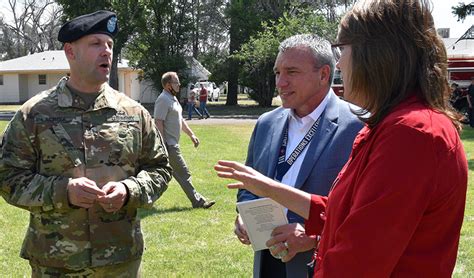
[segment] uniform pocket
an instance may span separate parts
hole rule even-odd
[[[138,162],[139,153],[141,149],[141,133],[138,124],[134,122],[116,122],[114,123],[107,123],[102,125],[99,132],[101,142],[97,142],[111,149],[110,150],[108,158],[108,162],[112,165],[127,165],[136,166]]]

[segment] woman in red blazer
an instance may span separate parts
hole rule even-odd
[[[427,0],[360,0],[341,20],[337,46],[342,52],[337,65],[344,78],[344,97],[363,109],[354,111],[366,124],[355,140],[349,160],[339,174],[328,197],[312,195],[278,183],[239,163],[221,160],[215,167],[220,177],[236,179],[240,182],[229,184],[228,188],[243,188],[261,196],[270,197],[306,219],[306,233],[321,238],[315,256],[314,277],[451,277],[455,264],[466,198],[468,166],[459,133],[460,129],[459,117],[448,104],[447,63],[446,51],[434,25]],[[282,239],[267,242],[272,254],[282,256],[284,261],[292,259],[291,247]]]

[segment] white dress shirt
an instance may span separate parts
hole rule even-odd
[[[329,92],[314,111],[306,116],[301,118],[296,115],[292,109],[289,115],[290,115],[288,125],[288,141],[285,156],[286,161],[293,151],[298,145],[316,121],[321,115],[325,109],[329,100],[331,94]],[[294,187],[301,167],[308,148],[312,141],[317,139],[313,137],[310,142],[301,153],[283,177],[281,181],[284,184]],[[320,128],[321,123],[320,121],[318,128]]]

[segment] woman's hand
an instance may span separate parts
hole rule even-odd
[[[273,186],[275,182],[271,179],[261,174],[257,171],[252,168],[240,163],[232,161],[219,160],[217,164],[213,167],[217,171],[217,175],[222,178],[234,179],[240,182],[228,184],[227,187],[231,189],[244,189],[249,191],[257,195],[262,197],[266,197],[269,195],[269,191]]]
[[[256,195],[263,197],[268,197],[274,200],[290,210],[298,214],[308,220],[311,201],[311,194],[295,188],[280,183],[261,174],[252,168],[237,162],[231,161],[219,160],[217,164],[213,167],[217,171],[217,175],[222,178],[234,179],[240,182],[228,184],[227,187],[231,189],[244,189],[249,191]]]

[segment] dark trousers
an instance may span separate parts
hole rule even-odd
[[[261,259],[261,261],[260,278],[286,278],[286,268],[285,263],[284,263],[280,260],[273,257],[269,251],[270,250],[262,250]]]
[[[470,108],[468,112],[469,122],[470,127],[474,127],[474,113],[473,108]]]
[[[200,101],[200,112],[202,115],[203,116],[207,116],[208,119],[210,117],[210,115],[206,107],[206,101]]]
[[[186,119],[191,120],[192,116],[192,112],[194,111],[199,117],[202,117],[202,115],[195,105],[195,103],[193,102],[188,102],[187,104],[188,118]]]

